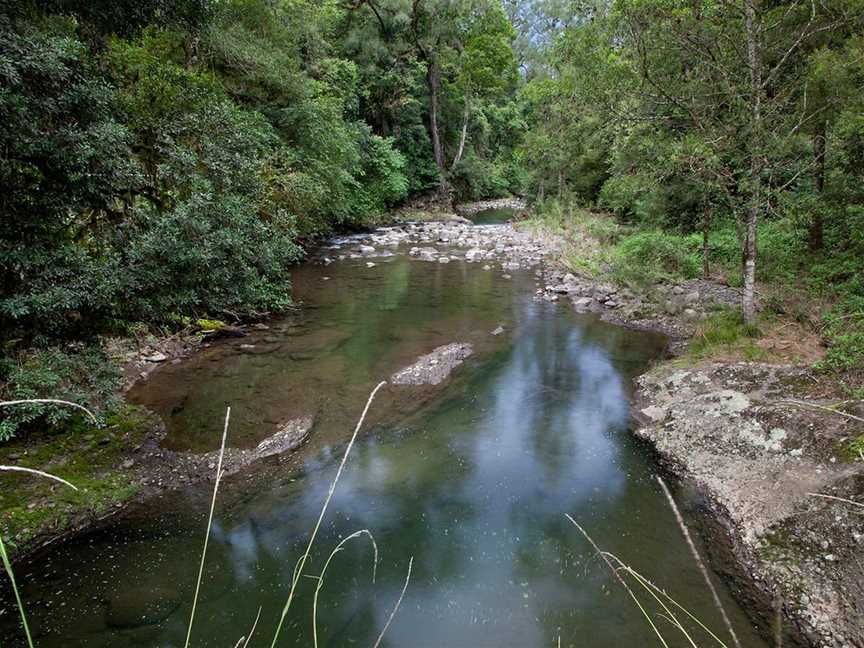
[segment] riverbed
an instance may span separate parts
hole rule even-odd
[[[312,602],[318,574],[338,542],[363,528],[373,535],[380,555],[373,584],[373,549],[366,536],[350,541],[329,566],[318,600],[319,646],[372,646],[387,622],[413,560],[408,589],[382,645],[397,647],[538,647],[559,645],[597,648],[657,645],[649,624],[565,515],[576,519],[598,543],[663,588],[721,636],[724,631],[718,611],[654,477],[658,469],[648,449],[628,433],[632,380],[663,354],[667,343],[661,335],[628,330],[536,297],[536,271],[470,263],[456,251],[446,262],[411,257],[403,244],[386,255],[347,254],[355,243],[347,242],[341,259],[305,263],[293,275],[299,310],[243,338],[218,343],[179,363],[162,366],[130,394],[132,399],[159,412],[169,429],[164,445],[174,451],[205,452],[218,448],[226,406],[232,407],[229,444],[250,449],[290,420],[309,415],[314,420],[310,441],[293,455],[266,459],[231,477],[221,486],[192,646],[234,646],[262,611],[251,646],[269,646],[293,575],[362,406],[374,385],[438,346],[455,342],[471,344],[475,352],[444,385],[426,388],[391,386],[379,394],[339,484],[278,645],[312,646]],[[202,484],[168,493],[131,510],[105,528],[61,546],[20,571],[19,577],[39,646],[183,646],[213,485]],[[766,647],[721,582],[717,585],[743,646]],[[21,644],[11,605],[0,602],[0,645]],[[668,621],[653,617],[671,646],[689,645]],[[711,645],[704,634],[694,636],[700,645]]]

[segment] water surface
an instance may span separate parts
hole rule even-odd
[[[440,265],[396,256],[388,260],[347,260],[328,267],[308,265],[296,271],[295,287],[306,308],[248,339],[220,344],[183,363],[162,368],[133,396],[161,412],[169,425],[169,446],[203,450],[216,445],[226,404],[233,406],[232,442],[246,447],[271,434],[280,421],[308,413],[315,417],[312,441],[294,457],[270,459],[228,480],[221,491],[193,640],[195,646],[234,646],[262,609],[252,646],[268,646],[295,568],[322,504],[353,425],[373,385],[439,344],[469,340],[478,351],[441,391],[387,389],[373,406],[369,427],[353,450],[286,623],[280,646],[312,646],[312,598],[323,563],[340,540],[363,528],[374,534],[380,554],[375,584],[371,583],[373,550],[365,538],[353,540],[333,559],[319,595],[319,646],[372,646],[387,621],[414,558],[406,595],[382,645],[393,647],[531,648],[561,646],[606,648],[657,645],[646,622],[564,514],[569,513],[589,530],[596,541],[660,584],[716,630],[721,622],[674,520],[653,479],[656,466],[627,432],[631,379],[662,353],[664,339],[612,326],[557,305],[533,300],[534,274],[515,272],[511,278],[458,261]],[[61,547],[20,574],[40,647],[183,646],[209,502],[208,484],[150,501],[97,533]],[[740,636],[747,647],[763,647],[740,610],[720,588]],[[9,601],[0,603],[0,645],[20,645]],[[686,645],[666,621],[655,617],[674,647]]]

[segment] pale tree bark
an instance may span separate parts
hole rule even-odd
[[[457,165],[460,161],[463,155],[467,138],[467,133],[470,114],[470,98],[466,94],[463,115],[463,120],[459,145],[451,167],[451,171],[455,169]]]
[[[448,206],[451,202],[450,187],[447,178],[447,172],[445,164],[443,147],[441,141],[438,120],[438,110],[440,83],[440,72],[435,55],[427,56],[427,84],[430,97],[430,134],[433,146],[433,150],[439,177],[439,201]]]
[[[711,219],[711,213],[712,209],[710,203],[706,203],[703,213],[702,222],[702,231],[703,239],[702,244],[703,278],[706,280],[710,278],[710,269],[709,254],[710,250],[709,239]]]
[[[750,161],[750,201],[746,219],[742,255],[743,277],[742,312],[743,320],[749,324],[754,324],[756,319],[755,296],[755,280],[757,249],[757,228],[762,206],[762,179],[764,152],[763,115],[762,117],[763,82],[761,0],[744,0],[745,27],[750,75],[750,104],[751,130],[748,144]]]

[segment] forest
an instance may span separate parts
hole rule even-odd
[[[106,338],[169,333],[203,318],[242,321],[291,309],[290,269],[321,236],[385,223],[394,207],[424,195],[445,205],[511,195],[527,197],[535,217],[571,233],[586,225],[607,248],[596,263],[577,258],[571,267],[633,285],[678,277],[714,276],[742,290],[741,326],[748,331],[771,311],[809,321],[827,344],[826,369],[857,372],[864,364],[864,3],[858,0],[279,0],[29,0],[4,2],[0,15],[0,331],[0,396],[7,400],[52,395],[103,408],[111,405],[120,378],[102,343]],[[72,415],[51,405],[31,405],[0,419],[0,441],[46,421],[56,423]]]

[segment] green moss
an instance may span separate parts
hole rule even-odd
[[[223,329],[227,326],[225,322],[219,320],[203,319],[198,319],[195,324],[202,330],[219,330]]]
[[[0,463],[42,470],[61,477],[78,487],[77,491],[48,480],[21,474],[5,473],[0,476],[0,532],[10,545],[20,548],[39,534],[46,532],[62,533],[78,515],[88,513],[97,514],[135,495],[138,489],[120,466],[124,458],[150,435],[158,425],[158,419],[142,409],[128,405],[123,405],[108,413],[103,427],[94,427],[78,421],[69,426],[37,432],[20,441],[4,444],[0,449]]]

